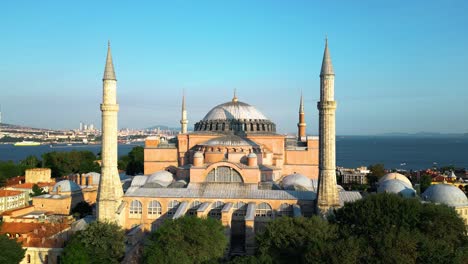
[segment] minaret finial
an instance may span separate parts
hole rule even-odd
[[[304,113],[304,108],[303,95],[303,91],[301,90],[300,104],[299,113]]]
[[[325,48],[323,58],[321,71],[320,75],[334,75],[334,72],[332,63],[331,58],[329,53],[328,44],[328,38],[326,35],[325,44]]]
[[[234,95],[232,101],[232,102],[236,102],[234,103],[238,102],[237,94],[237,90],[238,89],[234,88]]]
[[[182,111],[186,111],[185,96],[185,89],[183,89],[182,105]]]
[[[185,100],[185,89],[183,89],[182,105],[181,118],[180,122],[181,126],[181,134],[186,134],[188,130],[187,129],[188,120],[187,119],[187,114]]]
[[[112,57],[110,43],[110,39],[108,42],[108,49],[105,68],[103,79],[104,80],[116,80]]]

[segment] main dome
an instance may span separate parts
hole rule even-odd
[[[240,120],[244,119],[249,120],[249,119],[256,120],[268,120],[261,112],[254,107],[246,103],[238,101],[233,101],[221,104],[216,106],[208,112],[202,120],[204,121],[215,120]]]
[[[254,107],[246,103],[238,101],[236,96],[231,101],[216,106],[209,111],[202,120],[196,123],[193,130],[197,132],[224,133],[232,133],[240,135],[255,133],[266,133],[268,134],[276,132],[276,125],[272,122]]]

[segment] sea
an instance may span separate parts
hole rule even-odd
[[[336,141],[337,166],[352,168],[380,163],[384,164],[386,168],[392,169],[409,170],[419,170],[434,167],[448,166],[452,165],[458,168],[468,168],[468,137],[458,136],[436,137],[370,136],[337,136]],[[88,150],[96,154],[101,151],[101,145],[59,145],[53,146],[47,145],[24,147],[18,147],[8,144],[0,145],[0,160],[5,161],[10,160],[17,162],[25,158],[30,155],[34,155],[38,157],[45,153],[55,151]],[[127,155],[135,145],[122,144],[118,146],[118,156]]]

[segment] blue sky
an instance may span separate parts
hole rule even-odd
[[[295,132],[300,91],[304,93],[308,132],[316,135],[318,123],[319,74],[325,38],[327,34],[336,75],[337,133],[343,135],[394,132],[468,132],[468,1],[241,1],[80,1],[72,3],[65,1],[3,1],[0,5],[0,102],[4,122],[38,127],[76,128],[80,121],[100,125],[99,105],[102,94],[101,82],[108,38],[111,42],[118,83],[118,92],[120,107],[119,126],[139,128],[160,124],[179,126],[181,91],[186,90],[190,126],[202,118],[211,108],[232,98],[233,89],[237,88],[239,99],[255,106],[276,123],[280,132]]]

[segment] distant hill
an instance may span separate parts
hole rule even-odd
[[[36,128],[24,126],[11,124],[1,123],[0,124],[0,129],[13,129],[18,130],[16,129],[33,130],[40,130],[49,131],[53,129]]]
[[[376,136],[398,137],[459,137],[468,136],[468,133],[449,133],[429,132],[423,132],[411,133],[395,132],[391,132],[393,133],[388,133],[376,134]]]
[[[156,129],[158,128],[162,130],[172,130],[176,131],[177,129],[177,131],[181,129],[180,127],[175,127],[177,128],[166,126],[168,125],[156,125],[152,126],[145,129]]]

